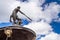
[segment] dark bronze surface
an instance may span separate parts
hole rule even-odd
[[[36,38],[36,36],[35,32],[30,29],[24,27],[14,26],[10,26],[8,27],[0,28],[0,40],[6,40],[6,36],[7,37],[4,33],[4,29],[8,29],[6,28],[10,29],[11,27],[13,34],[12,32],[12,36],[9,38],[7,39],[10,40],[32,40],[35,36]],[[35,40],[35,39],[34,38],[34,40]]]

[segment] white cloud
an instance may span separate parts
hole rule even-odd
[[[57,3],[54,2],[54,3],[50,3],[49,6],[46,5],[45,10],[43,12],[42,9],[44,8],[40,6],[45,2],[45,0],[28,0],[29,2],[20,2],[15,0],[6,0],[5,2],[4,0],[0,1],[2,6],[1,7],[2,7],[0,11],[1,11],[0,13],[0,15],[2,15],[2,16],[0,16],[0,21],[9,21],[9,15],[11,15],[12,12],[12,10],[18,6],[19,5],[21,6],[21,11],[23,11],[25,14],[28,15],[32,20],[34,20],[34,21],[39,21],[40,19],[45,20],[45,22],[50,23],[52,21],[52,19],[58,18],[59,8],[60,8],[60,5],[58,5]],[[19,13],[18,15],[20,18],[27,18]],[[1,10],[3,10],[2,12]],[[29,5],[27,6],[27,5]],[[3,11],[5,11],[3,12]],[[4,17],[4,18],[3,18]]]
[[[50,34],[46,35],[46,36],[41,38],[40,40],[60,40],[60,34],[59,34],[52,32]]]
[[[27,25],[25,25],[23,26],[31,29],[37,33],[35,34],[46,35],[48,34],[53,30],[50,25],[42,21],[40,22],[33,22]]]
[[[41,6],[45,1],[46,0],[27,0],[30,2],[34,2]]]
[[[44,16],[45,14],[45,19],[47,22],[51,22],[53,20],[51,19],[55,19],[58,18],[58,14],[60,9],[60,6],[59,8],[60,5],[59,6],[56,2],[53,2],[48,5],[50,6],[46,5],[45,4]]]
[[[11,4],[16,0],[1,0],[0,3],[0,20],[1,22],[5,22],[9,21],[9,16],[11,12],[10,8]]]
[[[21,3],[21,8],[22,6],[21,10],[33,20],[35,21],[39,21],[40,19],[45,20],[45,22],[49,23],[53,20],[51,19],[55,19],[58,18],[58,14],[60,9],[59,5],[60,6],[59,4],[58,6],[58,4],[54,2],[49,4],[49,6],[46,5],[45,9],[46,10],[42,11],[43,8],[38,6],[40,4],[37,4],[38,0],[37,2],[32,0],[33,1],[31,1],[28,3]],[[28,6],[27,7],[27,5],[28,5]],[[20,17],[21,17],[21,16],[20,15]]]
[[[42,2],[42,3],[39,3],[39,0],[32,0],[28,2],[20,2],[15,0],[6,0],[5,2],[4,0],[0,1],[2,6],[1,6],[1,10],[0,11],[2,10],[2,12],[0,12],[0,13],[2,16],[0,16],[1,18],[0,21],[9,21],[9,15],[12,13],[12,11],[15,8],[19,5],[21,6],[21,10],[33,20],[37,21],[37,20],[39,20],[40,18],[39,16],[42,16],[43,14],[42,14],[42,7],[39,7],[39,4],[41,4],[42,5],[42,3],[44,3],[44,0],[40,0],[40,2]],[[27,18],[20,14],[18,14],[20,18]],[[34,17],[34,16],[36,16]],[[38,3],[39,3],[39,4]],[[28,5],[28,6],[27,5]],[[2,9],[3,9],[3,10]],[[3,12],[4,11],[4,12]],[[3,18],[4,17],[4,18]]]

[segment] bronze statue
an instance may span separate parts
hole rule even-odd
[[[18,7],[13,10],[12,15],[10,15],[10,22],[14,22],[14,24],[17,24],[18,23],[19,25],[8,26],[0,28],[0,40],[35,40],[36,38],[36,33],[32,30],[28,28],[20,26],[21,22],[21,19],[18,18],[17,13],[18,11],[22,14],[26,16],[26,17],[32,21],[31,19],[18,9],[20,9],[19,5]],[[11,19],[12,17],[13,21]],[[18,22],[15,21],[17,20]]]
[[[19,25],[20,23],[21,25],[21,20],[22,19],[18,18],[17,13],[19,12],[25,16],[32,21],[30,18],[21,11],[20,10],[19,11],[20,7],[19,5],[18,7],[14,9],[11,16],[10,17],[10,22],[12,22],[11,17],[13,19],[13,23],[16,24],[17,24],[16,21],[17,19]]]

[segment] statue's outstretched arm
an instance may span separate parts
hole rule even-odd
[[[26,15],[22,12],[20,10],[19,12],[25,16],[30,20],[32,21],[32,19],[31,19]]]

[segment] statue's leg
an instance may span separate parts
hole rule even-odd
[[[16,17],[17,16],[13,17],[13,23],[16,24]]]
[[[12,15],[10,15],[10,20],[8,21],[12,22],[11,17],[12,19]]]
[[[16,24],[21,25],[21,22],[22,24],[20,17],[19,19],[17,15],[17,18],[16,18],[18,22],[18,23]]]

